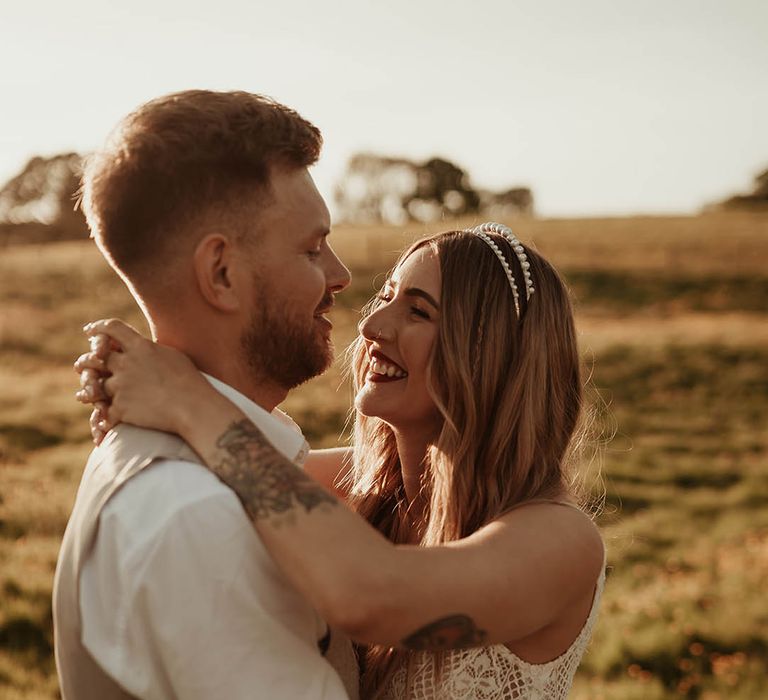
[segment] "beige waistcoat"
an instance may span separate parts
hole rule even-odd
[[[63,700],[124,700],[133,697],[105,673],[83,645],[79,589],[81,570],[96,541],[101,511],[109,500],[130,479],[154,461],[160,459],[175,459],[201,463],[200,459],[188,445],[175,435],[121,424],[110,433],[100,447],[92,452],[79,487],[74,507],[63,538],[54,579],[53,610],[55,653]]]

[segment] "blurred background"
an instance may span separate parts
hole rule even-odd
[[[599,457],[583,467],[602,476],[606,504],[599,519],[609,547],[609,579],[599,626],[571,696],[585,700],[768,698],[768,409],[768,87],[768,4],[761,1],[479,0],[470,6],[428,0],[371,4],[342,0],[262,4],[225,0],[216,3],[137,0],[120,6],[83,0],[4,4],[0,11],[0,420],[0,698],[11,700],[59,697],[52,655],[50,592],[58,546],[90,446],[86,410],[71,398],[78,382],[69,365],[85,347],[79,327],[92,318],[116,314],[146,329],[133,301],[94,248],[74,201],[82,157],[99,146],[116,122],[139,104],[161,94],[190,88],[239,89],[266,94],[297,109],[323,130],[326,148],[313,174],[335,217],[334,245],[353,272],[353,286],[340,297],[334,321],[339,360],[330,372],[294,392],[285,405],[316,447],[339,444],[352,397],[343,376],[343,349],[353,338],[360,311],[403,246],[422,234],[497,219],[555,262],[572,290],[590,397],[600,417]]]

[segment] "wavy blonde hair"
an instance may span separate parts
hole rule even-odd
[[[535,292],[526,303],[521,267],[507,240],[496,234],[489,234],[503,252],[516,277],[521,294],[521,319],[517,318],[509,282],[497,258],[484,240],[466,231],[452,231],[421,239],[404,252],[394,269],[419,248],[429,247],[438,257],[441,275],[441,294],[438,330],[427,372],[427,388],[444,422],[426,456],[422,490],[427,506],[418,541],[428,547],[466,537],[519,504],[533,499],[550,498],[581,500],[572,472],[574,451],[581,443],[578,429],[582,412],[582,381],[572,308],[567,288],[555,269],[540,255],[526,246]],[[394,433],[385,421],[357,413],[354,425],[354,465],[350,477],[351,505],[393,542],[404,542],[408,534],[407,506]],[[364,698],[371,696],[405,652],[373,647],[367,651],[363,687]],[[362,336],[350,348],[354,388],[357,393],[364,382],[369,359]],[[371,313],[381,302],[373,299],[363,313]]]

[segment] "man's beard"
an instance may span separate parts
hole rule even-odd
[[[320,329],[314,318],[308,322],[289,315],[274,304],[265,303],[262,295],[255,307],[250,326],[241,337],[241,346],[245,354],[245,358],[256,379],[272,381],[287,389],[291,389],[324,372],[330,365],[333,359],[333,347],[328,337]],[[329,292],[317,308],[328,308],[334,301]]]

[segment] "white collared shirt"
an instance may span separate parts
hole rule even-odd
[[[102,510],[96,543],[81,571],[80,592],[84,645],[101,666],[130,693],[143,700],[195,700],[268,698],[272,700],[342,700],[348,697],[336,672],[320,654],[317,643],[327,630],[324,621],[277,569],[234,493],[202,465],[176,460],[161,460],[142,471],[117,492]],[[302,434],[289,418],[277,410],[272,415],[224,383],[207,376],[214,387],[237,405],[287,459],[302,462],[308,449]]]

